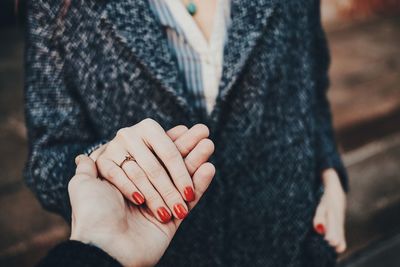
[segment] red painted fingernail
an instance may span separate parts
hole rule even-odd
[[[144,198],[140,193],[136,192],[135,191],[132,195],[132,196],[136,203],[138,203],[140,205],[144,203]]]
[[[315,229],[318,233],[322,235],[325,234],[325,228],[323,224],[317,224],[315,227]]]
[[[189,202],[194,200],[195,198],[194,192],[192,187],[190,186],[189,186],[185,188],[184,193],[186,200],[187,201]]]
[[[168,222],[171,218],[171,216],[165,207],[160,207],[162,208],[158,208],[157,212],[159,216],[164,223]]]
[[[174,206],[174,210],[177,215],[179,219],[181,219],[185,218],[187,214],[187,210],[185,208],[182,204],[177,204]]]

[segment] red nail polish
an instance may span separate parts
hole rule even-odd
[[[144,198],[140,193],[136,192],[135,191],[132,195],[132,196],[136,203],[138,203],[140,205],[144,203]]]
[[[177,215],[179,219],[182,219],[186,217],[187,213],[187,211],[182,204],[177,204],[174,206],[174,210]]]
[[[194,192],[192,187],[190,186],[189,186],[185,188],[184,193],[186,200],[187,201],[189,202],[194,200],[195,198]]]
[[[157,212],[159,216],[164,223],[168,222],[171,218],[171,216],[165,207],[160,207],[162,208],[158,208]]]
[[[325,234],[325,228],[323,224],[318,224],[315,226],[315,230],[318,231],[316,232],[322,235]]]

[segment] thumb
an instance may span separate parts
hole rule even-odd
[[[97,175],[97,170],[95,162],[89,157],[83,154],[80,155],[79,155],[75,158],[75,162],[77,166],[76,169],[76,175],[85,175],[91,177],[96,178],[98,174]]]

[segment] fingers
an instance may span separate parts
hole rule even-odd
[[[338,253],[342,253],[346,250],[347,246],[345,234],[345,215],[344,211],[338,216],[338,221],[340,222],[336,225],[338,225],[337,233],[338,232],[339,239],[339,243],[337,247],[336,246],[336,250]]]
[[[126,198],[134,203],[139,205],[145,202],[151,212],[162,222],[170,221],[172,215],[180,220],[186,217],[189,209],[185,199],[188,203],[196,199],[196,190],[191,175],[208,177],[207,172],[211,173],[211,179],[215,170],[213,166],[208,164],[201,168],[214,151],[214,145],[211,140],[207,139],[209,132],[205,125],[197,124],[190,129],[182,125],[176,126],[167,132],[156,122],[149,118],[131,127],[120,129],[113,141],[109,142],[97,160],[97,166],[100,174],[119,189]],[[131,154],[135,160],[124,161],[125,156]]]
[[[194,201],[188,203],[189,209],[190,210],[194,208],[197,204],[209,186],[215,174],[215,168],[213,164],[208,162],[206,162],[200,166],[194,174],[193,177],[193,181],[195,188],[195,193],[196,197]],[[178,227],[182,221],[181,220],[176,222]]]
[[[327,223],[327,232],[325,236],[325,240],[333,247],[334,247],[337,252],[340,253],[344,251],[346,247],[346,244],[344,236],[344,227],[343,225],[333,212],[327,212],[327,217],[326,215]]]
[[[185,202],[180,193],[177,189],[172,181],[163,167],[152,152],[148,148],[141,138],[136,136],[132,136],[129,143],[126,144],[130,154],[135,158],[138,164],[143,170],[153,186],[159,193],[164,200],[170,210],[176,218],[183,219],[187,214],[187,207]],[[186,174],[189,176],[190,182],[189,186],[193,188],[189,174]],[[145,196],[148,202],[152,202],[152,199],[147,199],[149,196]],[[174,164],[168,163],[167,165],[174,167]],[[151,140],[152,144],[154,144],[155,140]],[[165,137],[172,142],[168,136]],[[184,167],[186,172],[187,172],[185,165]]]
[[[327,231],[325,237],[325,238],[332,247],[334,247],[338,246],[339,242],[339,237],[337,231],[337,227],[335,219],[333,216],[334,215],[330,212],[329,211],[326,215],[327,221]]]
[[[185,159],[185,163],[186,167],[188,170],[190,175],[193,175],[200,166],[207,161],[214,151],[214,143],[209,139],[202,139],[193,149],[187,156]]]
[[[333,210],[327,210],[326,206],[322,201],[317,208],[313,221],[314,228],[316,232],[324,236],[324,239],[328,242],[330,246],[334,247],[337,253],[341,253],[345,251],[346,247],[346,243],[344,233],[344,229],[343,220],[334,214]]]
[[[180,136],[175,140],[175,144],[178,149],[183,157],[186,157],[199,142],[201,140],[208,137],[209,135],[209,131],[208,127],[203,124],[196,124]]]
[[[209,162],[205,162],[207,163],[202,164],[193,175],[193,182],[195,186],[196,190],[196,199],[192,202],[189,203],[189,209],[191,209],[196,205],[207,189],[211,182],[215,174],[215,168],[213,164]]]
[[[186,168],[187,168],[190,175],[194,174],[198,167],[207,161],[214,151],[214,143],[210,139],[206,139],[209,134],[209,130],[205,125],[201,124],[197,124],[189,129],[185,126],[179,125],[167,131],[168,136],[173,140],[179,151],[183,157],[186,156],[185,161]]]
[[[125,173],[119,166],[109,159],[99,158],[98,161],[98,168],[101,175],[116,187],[118,188],[120,192],[124,195],[124,197],[132,202],[137,205],[140,205],[144,203],[144,196],[140,192],[138,188],[132,183]]]
[[[174,141],[177,139],[187,131],[188,131],[188,128],[186,126],[182,125],[177,125],[179,126],[176,126],[167,131],[166,133],[170,138],[173,142]]]
[[[338,253],[342,253],[346,250],[347,246],[345,235],[344,217],[344,215],[339,224],[338,229],[339,241],[340,239],[338,246],[337,245],[336,250]]]
[[[344,235],[342,238],[342,239],[339,244],[336,248],[337,253],[342,253],[346,250],[347,246]]]
[[[106,179],[116,187],[118,188],[121,193],[125,196],[125,198],[137,205],[140,205],[144,203],[144,197],[136,186],[132,182],[129,178],[117,163],[123,161],[122,156],[127,155],[127,151],[125,150],[117,144],[114,143],[107,146],[106,153],[101,155],[96,161],[98,170],[101,176]],[[118,159],[114,162],[115,157]]]
[[[156,217],[157,215],[158,220],[164,223],[169,222],[172,216],[171,212],[164,201],[160,195],[148,179],[145,172],[141,168],[135,161],[128,161],[122,165],[122,168],[129,178],[138,188],[145,198],[146,205],[151,211]]]
[[[193,201],[193,185],[192,181],[181,154],[174,143],[172,141],[165,133],[161,126],[156,122],[152,120],[144,120],[143,123],[145,123],[144,127],[139,129],[139,134],[146,145],[151,148],[160,159],[166,168],[176,188],[184,199],[187,201]],[[136,146],[130,146],[129,152],[135,154],[134,157],[137,158],[139,165],[143,167],[149,176],[160,176],[160,175],[164,177],[165,170],[159,167],[160,165],[155,163],[156,157],[148,150],[146,151],[140,142],[136,142],[137,145],[142,147],[141,152],[146,154],[147,161],[147,165],[150,164],[154,169],[145,169],[145,165],[142,164],[137,156],[142,156],[138,153]],[[166,190],[173,195],[173,191],[172,188],[164,188],[160,190]],[[161,189],[156,186],[157,190]]]

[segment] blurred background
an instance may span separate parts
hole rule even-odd
[[[351,191],[348,195],[347,226],[348,251],[340,257],[339,267],[381,267],[400,266],[400,7],[400,0],[322,0],[322,15],[331,51],[332,62],[330,70],[331,84],[329,95],[333,112],[337,140],[350,176]],[[22,169],[27,155],[27,143],[23,112],[23,52],[24,46],[22,22],[25,16],[25,0],[16,1],[20,11],[15,15],[16,5],[13,0],[1,0],[0,9],[0,183],[0,266],[32,266],[51,246],[68,237],[69,229],[62,219],[43,210],[22,180]]]

